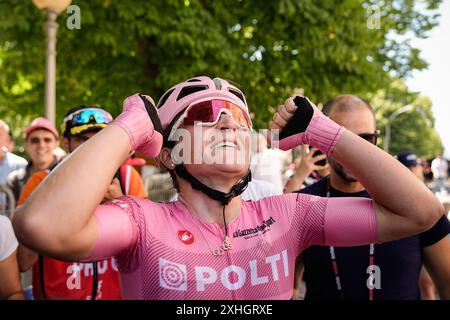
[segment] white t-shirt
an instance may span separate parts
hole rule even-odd
[[[270,183],[265,181],[256,179],[252,179],[249,183],[246,189],[242,194],[242,199],[245,201],[256,201],[268,197],[282,194],[279,189],[274,186]]]
[[[27,166],[28,162],[23,158],[16,155],[12,153],[6,152],[5,156],[4,157],[0,162],[0,184],[5,184],[8,176],[11,172]]]
[[[431,166],[432,170],[437,173],[436,179],[437,178],[446,178],[447,176],[448,165],[446,159],[441,159],[437,158],[432,161]]]
[[[2,160],[0,160],[0,184],[2,185],[6,184],[8,175],[12,172],[19,169],[26,167],[28,163],[25,159],[16,155],[12,153],[6,152]],[[6,196],[4,192],[0,192],[0,214],[4,214],[6,207]],[[2,149],[0,152],[4,152]]]
[[[267,149],[262,152],[252,155],[250,167],[252,173],[252,177],[258,180],[262,180],[271,183],[278,191],[280,195],[284,189],[283,183],[283,179],[282,175],[283,165],[278,151],[271,149]]]
[[[18,247],[18,242],[15,236],[11,222],[6,216],[0,215],[0,261],[2,261],[9,257]]]

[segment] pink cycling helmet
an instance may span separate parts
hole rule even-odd
[[[232,102],[243,109],[249,115],[249,111],[245,97],[241,90],[224,79],[218,78],[211,79],[209,76],[199,76],[178,84],[166,91],[160,99],[157,105],[159,115],[163,129],[167,128],[179,113],[186,109],[191,104],[199,100],[207,98],[215,99],[213,98],[225,99]]]

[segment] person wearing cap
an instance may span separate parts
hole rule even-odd
[[[54,154],[55,149],[59,146],[59,140],[58,133],[54,125],[47,118],[38,117],[32,121],[25,130],[25,149],[30,159],[26,167],[14,171],[9,174],[7,180],[7,184],[13,192],[16,202],[18,201],[23,188],[30,176],[36,172],[48,169],[58,161],[58,159]]]
[[[111,258],[100,260],[96,263],[86,262],[77,262],[71,263],[54,259],[40,255],[20,245],[18,250],[19,266],[22,272],[33,266],[33,294],[35,299],[94,300],[116,300],[121,298],[119,275],[115,260]],[[62,131],[61,144],[67,152],[71,153],[109,124],[113,119],[110,114],[101,108],[83,105],[70,109],[66,114],[61,127]],[[126,194],[143,198],[147,198],[143,183],[137,171],[130,166],[125,165],[121,175],[124,181],[123,186],[119,180],[115,177],[104,197],[104,200],[114,199]],[[49,170],[39,172],[32,175],[24,188],[19,200],[19,205],[23,204],[30,195],[56,165]]]
[[[420,180],[424,181],[423,170],[422,161],[421,159],[417,157],[417,155],[409,151],[402,151],[404,152],[400,152],[397,156],[398,161],[399,161],[417,176]]]

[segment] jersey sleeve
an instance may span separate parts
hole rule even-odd
[[[127,194],[141,198],[147,199],[148,195],[145,189],[143,181],[136,169],[131,166],[129,167],[131,168],[130,175],[130,186],[129,193]]]
[[[128,270],[138,263],[138,256],[139,245],[142,239],[142,229],[145,228],[144,218],[141,201],[149,201],[130,196],[124,196],[98,206],[94,214],[98,230],[96,243],[91,251],[82,261],[92,261],[99,260],[111,257],[116,257],[121,270]]]
[[[294,226],[293,230],[297,230],[297,238],[300,252],[312,245],[339,246],[354,246],[378,242],[377,237],[375,210],[371,199],[350,197],[344,198],[325,198],[304,194],[298,194],[296,200],[297,203],[294,212],[293,222]]]

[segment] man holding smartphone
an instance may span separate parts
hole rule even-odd
[[[329,174],[329,166],[327,163],[326,155],[316,148],[307,146],[308,145],[301,145],[301,157],[295,167],[295,171],[291,178],[287,182],[284,189],[284,193],[288,193],[295,192],[299,190],[305,186],[308,186],[316,182]]]

